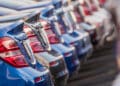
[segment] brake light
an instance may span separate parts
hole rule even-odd
[[[35,81],[33,82],[38,83],[42,81],[42,78],[40,77],[38,77],[33,80]]]
[[[92,14],[89,8],[85,7],[83,7],[85,15],[87,16]]]
[[[97,11],[97,7],[95,5],[91,5],[91,10],[93,11]]]
[[[55,61],[49,63],[51,67],[57,66],[59,64]]]
[[[42,46],[40,42],[34,42],[36,41],[30,43],[30,44],[34,53],[44,52],[44,48],[43,50]],[[34,40],[34,38],[36,39],[36,37],[35,37],[31,37],[30,40]]]
[[[2,60],[11,65],[15,67],[19,67],[17,68],[22,67],[28,66],[28,64],[25,60],[25,59],[20,50],[19,47],[18,47],[16,42],[12,39],[8,37],[2,37],[4,38],[0,38],[0,56]]]
[[[50,24],[46,21],[44,20],[40,20],[41,23],[44,29],[46,29],[46,30],[51,28]]]
[[[59,39],[57,37],[53,36],[49,37],[50,44],[54,44],[59,43]]]
[[[107,1],[105,0],[99,0],[99,3],[102,5]]]
[[[76,44],[73,42],[71,42],[70,45],[74,46]]]
[[[43,52],[44,50],[40,42],[37,38],[37,37],[32,31],[30,28],[24,28],[24,31],[27,35],[30,41],[30,44],[32,49],[34,53]]]
[[[69,57],[72,56],[72,53],[65,53],[64,55],[65,57]]]
[[[78,14],[80,13],[75,12],[76,17],[77,21],[77,23],[83,22],[82,21],[82,19],[80,15]]]

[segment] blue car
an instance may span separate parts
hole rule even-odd
[[[57,28],[53,29],[51,26],[51,22],[50,24],[49,22],[44,20],[45,23],[46,21],[46,24],[44,24],[44,27],[46,31],[48,37],[53,50],[54,50],[60,53],[64,56],[65,61],[67,65],[67,67],[69,71],[70,75],[75,72],[75,71],[79,69],[79,67],[80,63],[78,58],[77,57],[74,47],[72,46],[67,45],[63,42],[62,41],[64,41],[63,39],[61,42],[61,40],[62,39],[57,37],[60,37],[56,35],[59,35],[55,33],[57,33],[57,30],[54,30]],[[43,22],[42,20],[41,23]]]
[[[32,55],[32,52],[30,51],[28,51],[28,49],[30,50],[28,43],[27,37],[26,36],[24,32],[23,34],[23,25],[24,25],[23,21],[15,21],[17,22],[5,23],[0,23],[0,43],[1,41],[0,48],[0,67],[2,71],[0,73],[0,86],[53,86],[49,71],[49,70],[44,67],[40,64],[37,64],[35,60]]]
[[[83,58],[89,56],[92,52],[93,47],[92,47],[88,33],[87,35],[86,32],[81,30],[81,31],[74,30],[74,31],[71,30],[66,23],[68,22],[66,21],[64,16],[62,15],[64,15],[63,11],[60,10],[63,9],[58,6],[61,6],[61,2],[57,3],[59,2],[56,3],[54,2],[55,9],[51,7],[50,9],[50,6],[48,10],[48,8],[41,13],[42,15],[40,16],[44,19],[50,18],[52,21],[52,18],[56,17],[57,14],[57,18],[56,20],[59,24],[61,26],[60,29],[61,27],[62,36],[64,40],[64,44],[69,45],[67,46],[71,45],[75,47],[77,54],[80,60],[83,59],[85,59]],[[56,7],[57,5],[58,7],[58,8]],[[57,11],[54,10],[56,9]],[[58,13],[59,11],[59,15]]]
[[[29,13],[19,14],[21,13],[14,15],[16,14],[7,16],[2,16],[2,18],[0,18],[0,22],[2,22],[15,21],[21,19],[25,19],[23,20],[27,23],[24,24],[24,31],[27,35],[29,40],[30,40],[30,45],[38,62],[43,63],[43,65],[47,66],[47,68],[48,66],[52,75],[55,80],[55,84],[59,85],[60,84],[62,83],[62,86],[65,84],[66,84],[68,77],[68,70],[67,70],[65,62],[62,55],[57,52],[53,50],[48,50],[50,49],[49,46],[46,46],[50,43],[46,42],[47,40],[47,36],[45,38],[45,34],[44,30],[41,25],[41,22],[36,22],[40,20],[39,19],[40,14],[38,10],[37,12]],[[40,30],[40,35],[39,33]],[[5,11],[4,12],[5,14]],[[42,47],[43,46],[45,47]]]
[[[64,45],[60,43],[58,45],[56,44],[57,47],[56,48],[59,46],[60,46],[60,47],[59,51],[58,48],[56,51],[58,51],[63,55],[65,55],[63,56],[68,58],[65,58],[69,60],[69,62],[67,61],[69,72],[71,74],[72,74],[74,70],[74,72],[78,71],[80,63],[78,59],[79,58],[76,58],[75,50],[74,47],[70,47],[68,44],[67,46],[64,42]],[[22,5],[20,6],[20,3],[18,6],[17,3],[13,3],[13,0],[12,2],[8,1],[10,2],[6,2],[11,4],[6,5],[4,2],[2,5],[0,5],[1,6],[10,8],[15,9],[18,11],[23,11],[29,9],[29,10],[35,8],[39,8],[42,6],[40,5],[37,6],[37,3],[35,7],[31,5],[29,6],[31,7],[27,6],[30,5],[26,3],[24,3],[28,5],[25,7],[25,4],[24,7],[20,7],[22,6],[24,5]],[[61,51],[62,47],[64,47],[62,48],[66,50]]]

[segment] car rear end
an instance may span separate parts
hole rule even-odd
[[[34,80],[35,82],[35,86],[54,86],[51,78],[50,73],[49,73],[48,69],[45,71],[48,71],[48,72],[43,72],[44,74],[39,77],[35,78],[35,80]]]
[[[66,66],[66,64],[64,60],[62,55],[60,56],[59,54],[59,56],[54,54],[54,56],[58,58],[56,61],[50,63],[50,70],[52,74],[55,79],[55,84],[58,86],[62,86],[60,84],[64,83],[62,84],[65,85],[66,85],[68,78],[69,75],[68,70]]]
[[[67,44],[55,44],[51,46],[53,47],[52,48],[63,55],[64,57],[64,59],[66,63],[70,76],[71,75],[75,72],[79,70],[80,64],[79,59],[78,59],[76,54],[75,51],[74,47],[66,45]]]

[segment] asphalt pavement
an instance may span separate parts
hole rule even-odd
[[[115,55],[114,42],[110,42],[112,43],[106,43],[104,47],[100,49],[95,50],[95,51],[91,57],[83,64],[81,70],[80,69],[79,74],[75,75],[73,79],[72,77],[72,79],[68,81],[68,85],[66,86],[112,86],[112,83],[115,78],[117,74],[117,69]]]

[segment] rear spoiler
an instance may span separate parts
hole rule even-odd
[[[6,36],[10,34],[17,34],[17,32],[19,32],[23,31],[24,22],[21,20],[20,21],[10,22],[3,23],[5,22],[1,23],[0,24],[0,37]]]
[[[29,13],[24,12],[26,13],[23,12],[22,14],[18,14],[17,16],[17,14],[13,15],[3,16],[0,17],[0,23],[3,22],[1,23],[6,22],[10,22],[19,20],[30,21],[28,22],[35,20],[33,21],[38,21],[40,14],[40,12],[38,11]],[[37,17],[36,18],[36,19],[33,18]]]

